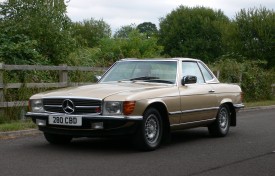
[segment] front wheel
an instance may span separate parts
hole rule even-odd
[[[52,144],[67,144],[71,142],[72,138],[72,136],[63,135],[55,134],[48,133],[44,133],[44,136],[47,141]]]
[[[214,123],[208,126],[209,133],[213,136],[218,137],[223,137],[227,135],[229,130],[230,124],[230,111],[228,106],[226,105],[221,105],[218,112],[216,119]]]
[[[141,125],[136,134],[134,141],[134,143],[139,149],[146,150],[148,151],[157,149],[160,145],[163,133],[163,126],[161,118],[161,116],[158,111],[154,108],[148,108],[150,109],[146,110],[143,116],[143,120]]]

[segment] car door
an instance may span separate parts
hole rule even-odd
[[[194,84],[190,84],[180,85],[179,88],[181,103],[181,123],[185,123],[205,121],[206,120],[215,118],[216,114],[218,108],[217,101],[214,91],[211,86],[206,82],[201,70],[198,62],[194,61],[182,61],[182,77],[189,75],[197,77],[197,82]]]

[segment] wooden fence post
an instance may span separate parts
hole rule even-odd
[[[220,70],[217,70],[216,73],[216,78],[219,79],[220,75]]]
[[[66,88],[68,85],[68,72],[66,68],[68,66],[66,64],[62,64],[58,66],[62,66],[64,68],[60,70],[59,73],[59,83],[65,86]]]
[[[1,104],[3,105],[5,101],[4,94],[4,80],[3,75],[4,67],[4,63],[0,63],[0,104]],[[4,108],[0,108],[0,117],[3,117],[4,115]]]

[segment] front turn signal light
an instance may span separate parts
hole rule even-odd
[[[133,110],[134,112],[135,105],[135,101],[125,101],[123,104],[123,113],[124,115],[128,115],[132,114]]]

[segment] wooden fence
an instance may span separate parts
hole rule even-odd
[[[91,82],[80,83],[78,82],[68,82],[68,72],[71,71],[79,71],[98,72],[102,72],[106,71],[107,68],[92,67],[80,67],[63,65],[57,66],[52,66],[30,65],[6,65],[2,63],[0,63],[0,108],[8,107],[23,106],[27,106],[29,102],[25,101],[20,101],[6,102],[5,100],[4,93],[4,89],[18,89],[22,87],[23,85],[28,88],[61,88],[70,86],[74,86],[91,84]],[[10,83],[4,84],[3,73],[5,71],[12,71],[14,70],[20,70],[25,71],[29,70],[30,71],[34,70],[41,71],[58,71],[59,73],[59,82],[55,83]],[[275,84],[271,84],[273,94],[274,94]],[[219,76],[219,72],[217,72],[217,77]]]
[[[28,101],[20,101],[6,102],[5,100],[4,93],[4,89],[18,89],[22,87],[23,85],[28,88],[61,88],[70,86],[74,86],[91,84],[91,82],[68,82],[68,72],[71,71],[102,72],[106,71],[106,68],[92,67],[80,67],[63,65],[57,66],[52,66],[30,65],[6,65],[2,63],[0,63],[0,108],[9,107],[22,106],[26,106],[28,105]],[[14,70],[28,71],[26,70],[31,71],[35,70],[40,71],[58,71],[59,73],[59,82],[53,83],[9,83],[5,84],[4,82],[3,73],[5,71],[16,71]]]

